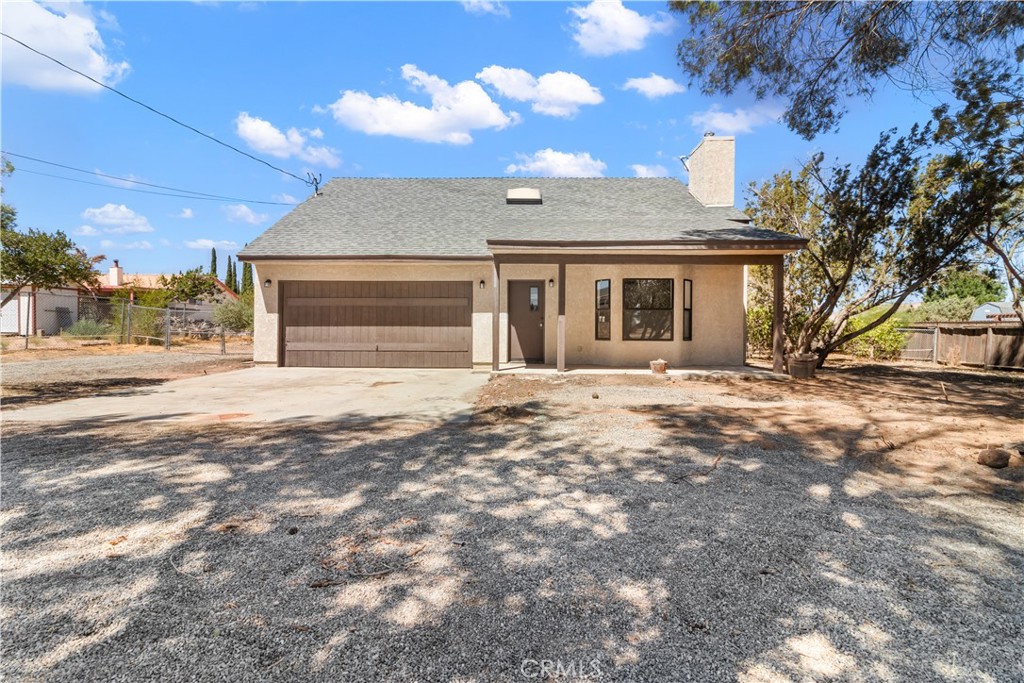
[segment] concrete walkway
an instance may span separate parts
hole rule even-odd
[[[439,422],[464,418],[469,415],[478,391],[489,379],[488,373],[473,373],[467,370],[341,369],[257,367],[171,381],[158,385],[14,410],[4,410],[4,422],[133,422],[137,421],[214,422],[234,420],[258,422],[409,421],[416,422]]]

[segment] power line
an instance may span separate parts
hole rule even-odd
[[[164,196],[206,201],[236,201],[247,203],[270,205],[294,206],[294,204],[279,202],[226,198],[220,198],[208,196],[202,196],[155,191],[135,188],[117,188],[121,190],[134,192]],[[18,168],[17,172],[30,174],[84,184],[108,188],[112,188],[109,184],[93,182],[74,178],[36,171],[30,169]]]
[[[0,35],[13,41],[25,48],[51,61],[68,70],[77,74],[102,87],[170,121],[214,142],[279,172],[296,179],[308,185],[312,185],[311,181],[300,177],[292,173],[218,139],[148,105],[74,68],[55,58],[36,49],[0,30]]]
[[[78,172],[89,174],[104,178],[180,193],[187,193],[168,196],[186,196],[197,199],[208,199],[222,201],[233,201],[257,204],[294,206],[292,203],[255,200],[238,198],[165,186],[107,174],[97,171],[92,171],[16,153],[4,150],[0,153],[6,155]],[[86,182],[71,178],[53,175],[51,177],[80,182]],[[99,186],[108,187],[110,186],[99,183],[88,183]],[[43,173],[33,172],[39,176]],[[29,172],[27,169],[17,169]],[[130,190],[133,188],[120,188]]]

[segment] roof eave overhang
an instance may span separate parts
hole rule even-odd
[[[551,241],[492,239],[486,240],[491,253],[538,251],[546,252],[568,250],[577,250],[608,252],[622,251],[627,252],[656,250],[664,253],[683,252],[691,253],[704,251],[765,252],[790,252],[805,248],[808,241],[802,237],[783,240],[761,239],[741,239],[713,240],[704,239],[678,240],[584,241]]]

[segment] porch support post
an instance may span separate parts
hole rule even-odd
[[[565,304],[566,298],[565,288],[566,268],[565,262],[558,264],[558,308],[557,331],[557,372],[566,372],[566,362],[565,360],[566,342]]]
[[[773,277],[773,348],[772,353],[773,373],[784,374],[784,322],[783,318],[784,284],[784,257],[780,255],[772,265]]]
[[[499,370],[500,348],[500,264],[496,256],[493,261],[492,274],[492,352],[492,371],[496,372]]]

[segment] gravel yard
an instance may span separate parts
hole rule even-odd
[[[1022,440],[1024,385],[1018,376],[880,369],[830,373],[809,383],[759,380],[667,381],[649,377],[499,378],[486,386],[470,424],[270,427],[226,423],[200,427],[143,425],[45,427],[5,423],[2,468],[3,579],[0,671],[9,681],[158,680],[502,681],[550,678],[622,681],[1004,681],[1024,679],[1021,645],[1024,634],[1024,467],[990,470],[972,462],[978,447]]]
[[[13,357],[4,357],[0,367],[3,408],[14,408],[158,384],[168,380],[192,375],[244,367],[251,359],[251,346],[247,355],[240,353],[223,356],[211,351],[198,352],[151,350],[129,353],[123,352],[127,347],[107,347],[98,350],[107,352],[86,354],[71,350],[61,353],[49,350],[40,351],[38,359],[26,352]]]

